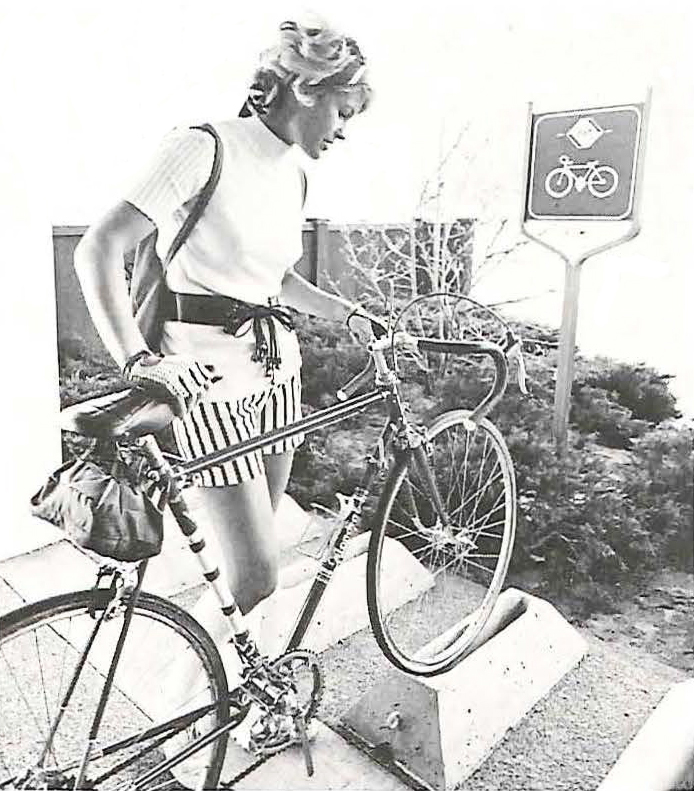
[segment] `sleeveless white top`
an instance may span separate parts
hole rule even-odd
[[[221,294],[261,305],[278,296],[284,275],[302,255],[303,177],[294,149],[274,135],[257,116],[214,123],[225,149],[221,177],[206,209],[189,236],[168,267],[166,277],[169,288],[177,292],[199,294]],[[158,229],[158,252],[162,260],[189,211],[191,201],[201,191],[210,174],[214,153],[214,139],[205,131],[176,128],[166,136],[149,167],[124,198],[152,220]],[[212,363],[223,378],[209,390],[209,400],[234,400],[269,385],[263,364],[250,361],[255,342],[252,330],[239,339],[224,333],[222,328],[176,322],[165,323],[162,352],[192,354],[205,363]],[[301,364],[297,338],[275,321],[282,364],[273,379],[283,381],[295,374]]]

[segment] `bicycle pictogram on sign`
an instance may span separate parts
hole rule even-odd
[[[566,197],[573,189],[580,194],[586,187],[592,196],[599,199],[611,197],[617,189],[619,182],[619,176],[616,170],[608,165],[600,165],[598,160],[594,160],[583,163],[575,163],[568,155],[561,155],[559,159],[560,165],[549,172],[545,180],[545,190],[552,198],[559,199]]]

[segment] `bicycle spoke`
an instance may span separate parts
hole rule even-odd
[[[487,573],[488,575],[493,576],[496,570],[490,569],[488,567],[481,564],[477,564],[465,557],[461,560],[467,565],[469,565],[475,568],[483,571]]]
[[[41,733],[42,738],[46,738],[46,734],[34,711],[34,709],[29,702],[24,689],[16,675],[15,671],[9,663],[9,662],[3,650],[3,658],[15,683],[18,692],[24,703],[27,710],[30,714],[37,728]]]
[[[43,664],[38,647],[38,636],[36,632],[34,634],[34,640],[39,671],[40,679],[40,685],[42,693],[44,706],[46,714],[46,722],[49,723],[51,722],[49,707],[46,691],[46,684],[44,676]]]
[[[476,491],[460,504],[460,506],[454,510],[450,516],[453,517],[465,509],[466,506],[469,506],[472,500],[478,496],[478,492]],[[494,483],[498,481],[503,481],[503,472],[499,469],[498,474],[494,477],[489,479],[485,484],[484,491],[485,491]],[[497,497],[497,502],[499,498],[503,498],[503,489]]]

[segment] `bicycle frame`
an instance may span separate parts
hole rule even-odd
[[[360,518],[365,501],[395,442],[403,452],[412,452],[414,460],[431,484],[434,503],[438,498],[424,450],[425,435],[411,420],[398,389],[399,379],[388,365],[385,355],[386,345],[373,341],[370,350],[376,369],[376,388],[362,395],[357,395],[307,416],[287,427],[278,429],[191,461],[172,461],[164,454],[152,435],[136,440],[161,485],[168,492],[168,506],[202,568],[203,576],[216,594],[222,614],[228,619],[233,635],[231,639],[247,672],[252,671],[263,659],[229,590],[222,580],[219,566],[207,547],[203,533],[191,516],[182,495],[184,488],[193,482],[195,474],[210,467],[233,460],[299,434],[308,434],[347,419],[378,403],[385,403],[388,408],[387,418],[373,452],[369,457],[359,485],[346,501],[341,518],[331,534],[312,585],[300,610],[284,650],[289,651],[297,648],[305,635],[330,580],[342,560],[347,541]],[[469,417],[472,423],[487,414],[506,388],[508,369],[507,357],[498,345],[482,342],[454,342],[420,339],[419,348],[425,351],[448,352],[491,356],[495,366],[495,380],[489,392]],[[131,784],[134,790],[185,760],[237,725],[243,717],[242,713],[192,741],[176,755],[171,757]],[[215,704],[209,704],[188,714],[153,727],[143,735],[149,738],[184,728],[213,709]],[[90,735],[95,741],[103,708],[112,684],[120,653],[119,649],[112,659]],[[119,641],[120,649],[128,630],[129,618],[139,591],[144,571],[144,563],[138,584],[129,601]],[[241,710],[248,700],[234,695],[233,689],[228,698]],[[88,746],[78,777],[83,779],[90,756]],[[253,691],[262,701],[268,693],[261,685]],[[357,385],[363,377],[363,371],[344,390]],[[124,747],[123,742],[106,748],[109,753]],[[146,753],[166,738],[162,739],[146,748]],[[125,760],[121,768],[137,758]],[[438,509],[444,510],[439,500]]]
[[[424,453],[419,451],[423,438],[409,419],[398,389],[399,379],[389,366],[385,354],[387,344],[374,338],[369,349],[376,371],[377,388],[365,394],[350,397],[342,402],[318,411],[290,425],[211,453],[194,460],[171,465],[151,435],[141,439],[143,449],[153,469],[159,474],[169,493],[169,506],[179,526],[202,567],[204,577],[211,585],[219,601],[222,613],[228,618],[234,636],[233,641],[244,663],[250,667],[260,658],[260,652],[250,636],[243,617],[230,593],[220,578],[221,572],[206,546],[202,533],[191,516],[182,496],[183,485],[196,473],[215,465],[230,461],[299,434],[307,434],[346,419],[377,403],[387,402],[389,406],[388,418],[374,452],[369,458],[360,484],[350,498],[349,509],[329,543],[330,551],[323,560],[287,644],[287,650],[298,647],[308,627],[327,585],[337,566],[352,527],[357,523],[371,486],[381,466],[378,460],[378,448],[385,454],[398,430],[404,435],[404,446],[415,452],[416,463],[423,466],[426,478],[433,482]],[[495,381],[486,398],[474,409],[470,418],[473,422],[487,413],[505,390],[508,373],[508,364],[504,352],[495,344],[483,342],[463,342],[419,339],[418,346],[423,351],[491,356],[495,366]],[[363,371],[345,389],[362,380]],[[436,501],[435,488],[432,493]]]

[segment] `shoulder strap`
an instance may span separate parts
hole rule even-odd
[[[212,135],[215,141],[215,152],[211,172],[206,183],[197,198],[189,214],[174,239],[163,263],[165,269],[188,237],[205,209],[218,183],[221,172],[223,160],[223,145],[217,132],[211,124],[207,123],[190,128],[204,131]]]

